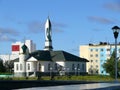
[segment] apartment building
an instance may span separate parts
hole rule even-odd
[[[85,58],[88,60],[89,60],[89,61],[86,66],[87,71],[86,69],[86,71],[90,74],[95,74],[108,75],[108,72],[107,74],[103,67],[103,65],[109,58],[110,60],[111,55],[115,48],[115,46],[116,45],[105,42],[101,42],[98,44],[92,44],[84,45],[80,45],[79,51],[80,53],[80,57]],[[117,57],[119,57],[120,55],[120,44],[118,44],[117,47]]]
[[[21,50],[21,48],[23,45],[24,43],[28,48],[30,53],[36,50],[36,44],[31,40],[25,40],[25,42],[23,43],[19,41],[14,43],[12,43],[11,47],[12,51],[11,49],[12,53],[12,54],[19,55],[19,54]]]
[[[21,46],[24,44],[25,44],[28,48],[30,53],[36,50],[36,44],[31,40],[25,40],[25,42],[24,43],[22,42],[18,41],[14,43],[11,44],[11,53],[9,54],[0,54],[0,60],[3,60],[3,62],[10,60],[13,60],[19,57],[19,54],[21,50]]]

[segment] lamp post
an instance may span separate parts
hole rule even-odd
[[[69,77],[69,68],[67,68],[67,71]]]
[[[64,67],[62,73],[62,75],[66,75],[66,67]]]
[[[50,78],[52,81],[52,72],[53,68],[51,66],[50,68]]]
[[[117,26],[115,26],[112,28],[115,40],[115,80],[117,83],[117,40],[120,28]]]

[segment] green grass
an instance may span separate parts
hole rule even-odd
[[[113,81],[116,79],[109,77],[111,76],[97,75],[88,75],[86,76],[56,76],[55,75],[54,80],[73,80],[86,81]],[[5,78],[0,78],[0,80],[37,80],[39,79],[36,77],[16,77],[10,78],[12,77],[7,77]],[[42,76],[39,80],[51,80],[50,76]],[[118,80],[120,81],[120,77]]]
[[[2,73],[0,71],[0,75],[12,75],[12,73],[6,73],[8,72]]]
[[[93,76],[70,76],[72,77],[64,76],[59,76],[55,77],[55,80],[81,80],[84,81],[82,80],[87,81],[114,81],[114,79],[108,76],[103,76],[95,75]]]

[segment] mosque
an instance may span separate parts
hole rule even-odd
[[[17,77],[25,77],[25,76],[29,77],[33,77],[39,75],[50,75],[51,73],[51,72],[57,75],[62,75],[69,74],[73,75],[74,74],[78,75],[87,73],[86,72],[86,62],[87,64],[88,60],[79,57],[62,50],[53,50],[52,41],[52,25],[50,20],[48,16],[46,23],[45,24],[45,46],[44,50],[36,50],[32,52],[29,52],[29,48],[24,44],[22,45],[20,51],[19,56],[16,60],[15,58],[14,67],[14,76]]]

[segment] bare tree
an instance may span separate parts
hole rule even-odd
[[[6,69],[6,71],[12,73],[12,70],[14,66],[14,61],[12,60],[9,60],[5,61],[4,65]]]

